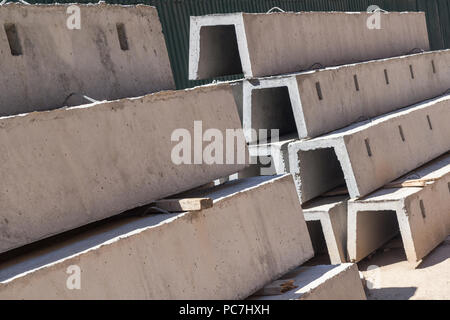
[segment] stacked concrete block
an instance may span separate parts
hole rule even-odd
[[[242,97],[236,100],[242,113],[242,122],[248,143],[257,143],[259,138],[253,134],[261,129],[279,129],[280,136],[296,133],[300,139],[317,137],[348,125],[384,114],[443,94],[449,89],[450,77],[450,49],[372,61],[287,75],[244,80],[240,86],[240,92],[234,91]]]
[[[396,178],[441,155],[450,149],[450,94],[421,103],[363,122],[358,123],[322,136],[313,139],[297,141],[289,145],[290,167],[294,175],[302,202],[310,200],[344,183],[346,184],[351,198],[364,196]]]
[[[400,231],[407,258],[412,263],[418,262],[437,246],[447,238],[450,233],[450,154],[447,154],[416,170],[382,189],[360,199],[354,199],[349,202],[348,211],[348,248],[351,261],[359,261],[377,249]]]
[[[276,281],[264,287],[248,299],[252,300],[366,300],[366,296],[362,282],[356,264],[346,263],[338,265],[326,265],[306,266],[300,267],[288,273]]]
[[[234,91],[247,141],[252,144],[268,144],[258,142],[258,130],[267,128],[269,134],[271,129],[279,129],[280,140],[285,141],[295,138],[317,137],[355,122],[359,122],[445,93],[450,82],[450,50],[439,51],[361,63],[284,76],[245,80],[239,85],[233,84]],[[289,167],[289,161],[284,154],[274,152],[272,156],[274,163],[285,163],[285,168]],[[259,156],[266,156],[265,147],[260,149]],[[275,141],[273,148],[277,149],[279,143]],[[287,171],[275,171],[279,174]],[[253,150],[259,149],[253,146]]]
[[[238,13],[210,15],[190,18],[190,30],[189,79],[194,80],[243,73],[246,78],[276,75],[310,69],[316,65],[331,66],[403,55],[415,49],[430,50],[424,13],[382,13],[383,28],[374,30],[367,27],[367,21],[371,14],[363,12],[350,13],[342,12],[302,12],[300,13],[282,13],[260,14]]]
[[[292,176],[264,177],[237,180],[206,190],[204,186],[245,168],[249,157],[232,86],[228,84],[211,85],[180,91],[154,92],[173,88],[174,84],[164,40],[156,10],[148,6],[72,5],[24,5],[8,4],[0,8],[0,16],[6,21],[0,44],[0,50],[8,55],[1,67],[1,76],[5,83],[0,100],[0,138],[2,142],[0,176],[2,183],[0,194],[2,216],[0,220],[0,299],[238,299],[247,297],[263,286],[313,257],[313,249]],[[203,132],[212,132],[228,139],[230,130],[233,141],[226,141],[221,159],[208,162],[201,157],[209,144]],[[194,211],[164,209],[164,203],[189,204],[195,195],[211,205]],[[119,213],[152,203],[145,213],[159,213],[146,216]],[[72,282],[70,273],[79,270],[80,283]],[[161,199],[177,195],[188,199]]]
[[[284,136],[278,141],[255,144],[249,144],[249,151],[251,166],[245,170],[249,171],[249,170],[253,171],[256,167],[258,171],[256,175],[271,175],[288,173],[290,172],[289,163],[289,155],[288,148],[289,144],[296,141],[295,135],[287,135],[289,136]]]
[[[243,175],[293,173],[315,249],[326,248],[333,264],[347,261],[347,246],[352,247],[354,260],[358,261],[398,232],[395,214],[373,215],[359,215],[360,238],[369,238],[368,242],[355,249],[360,244],[352,230],[352,243],[347,244],[347,208],[368,206],[370,201],[354,200],[369,194],[402,175],[436,158],[450,150],[450,109],[450,50],[445,50],[412,54],[413,50],[400,53],[392,51],[383,56],[369,54],[353,59],[363,51],[365,39],[358,41],[359,48],[353,48],[353,55],[346,56],[345,50],[340,51],[324,50],[323,39],[327,39],[327,49],[337,44],[328,37],[327,28],[329,24],[308,30],[308,37],[321,30],[320,36],[308,46],[308,50],[295,51],[300,42],[292,41],[306,35],[294,28],[277,28],[297,19],[295,25],[301,25],[301,19],[333,20],[346,15],[319,14],[309,16],[300,14],[255,15],[239,14],[196,17],[191,18],[191,36],[190,75],[192,79],[205,78],[221,75],[221,69],[228,63],[234,67],[226,70],[240,70],[247,79],[232,85],[253,162],[259,158],[271,161],[271,166],[259,163],[246,169]],[[424,255],[447,235],[446,223],[441,221],[441,231],[413,254],[408,259],[417,260]],[[216,34],[227,35],[222,45],[236,42],[235,47],[229,46],[234,54],[226,60],[214,38]],[[428,47],[425,25],[418,23],[419,32],[405,41],[426,41],[419,48]],[[277,49],[278,57],[272,57],[271,49],[263,47],[274,42],[261,40],[264,36],[281,39]],[[416,16],[412,14],[393,14],[386,30],[395,19],[402,19],[405,24]],[[334,188],[343,188],[342,196],[318,198]],[[430,226],[414,233],[413,238],[426,237],[434,229]],[[279,129],[280,140],[267,142],[273,129]],[[440,210],[447,212],[449,207],[446,201],[440,201]],[[384,50],[383,41],[390,41],[388,36],[376,44],[379,50]],[[341,28],[351,25],[356,21],[348,18]],[[262,31],[268,20],[275,26]],[[291,63],[290,56],[295,52],[297,65]],[[316,67],[334,66],[312,71],[303,71]],[[276,37],[278,30],[283,30],[285,37]],[[356,230],[356,218],[352,218],[352,228]],[[227,62],[218,67],[218,60]],[[411,238],[406,246],[413,247]],[[325,57],[330,51],[336,55]],[[261,136],[262,129],[267,131]],[[338,46],[344,42],[340,39]]]
[[[191,189],[245,168],[248,159],[241,163],[227,164],[224,159],[222,164],[196,164],[191,156],[190,162],[179,164],[173,161],[172,154],[178,142],[172,139],[172,133],[181,128],[189,135],[188,145],[202,143],[193,141],[197,135],[194,121],[201,121],[203,130],[216,129],[225,137],[228,129],[235,129],[240,141],[244,139],[238,114],[230,86],[225,84],[217,86],[207,86],[181,91],[169,91],[152,94],[137,98],[124,99],[50,111],[0,118],[1,159],[0,176],[2,183],[0,189],[0,207],[2,214],[0,221],[0,253],[40,239],[96,221],[177,193]],[[246,157],[247,150],[244,142],[231,150],[236,160],[239,151]]]
[[[76,105],[86,103],[84,96],[97,100],[110,100],[138,96],[163,90],[175,89],[174,81],[164,37],[156,8],[142,5],[132,6],[123,6],[102,4],[50,5],[27,5],[8,3],[0,6],[0,19],[2,23],[0,31],[0,51],[2,55],[2,62],[0,66],[0,116],[10,115]]]
[[[191,18],[190,79],[199,79],[243,73],[246,78],[272,76],[227,84],[216,84],[179,91],[154,92],[173,88],[174,84],[157,10],[146,6],[74,5],[25,6],[9,4],[0,8],[0,16],[6,21],[0,39],[0,51],[8,53],[0,74],[6,84],[0,91],[0,123],[0,178],[2,182],[0,189],[0,299],[242,299],[252,295],[264,299],[366,299],[356,265],[299,267],[312,257],[322,234],[332,263],[345,263],[349,226],[361,223],[359,208],[368,212],[372,195],[358,202],[352,198],[364,196],[408,171],[450,150],[450,96],[434,98],[448,90],[450,50],[404,56],[418,49],[429,50],[424,13],[382,13],[383,29],[375,30],[367,28],[368,13],[331,13],[231,14]],[[412,188],[391,194],[382,212],[401,207],[403,211],[397,213],[407,252],[419,260],[450,230],[444,213],[449,203],[445,202],[432,206],[429,199],[447,183],[448,158],[444,158],[423,176],[434,181],[412,194]],[[228,139],[228,130],[232,130],[232,150],[228,140],[221,160],[206,163],[202,156],[209,140],[202,134],[210,129]],[[293,172],[288,175],[255,177],[223,182],[230,174],[255,175],[241,170],[259,157],[272,157],[271,174]],[[389,229],[393,214],[382,220],[363,220],[363,234],[371,223],[386,231],[368,241],[373,245],[396,228]],[[281,139],[274,142],[275,134],[256,137],[242,131],[241,120],[245,129],[280,129]],[[316,198],[328,190],[347,184],[349,196]],[[266,295],[282,281],[293,286],[279,295]],[[198,200],[209,205],[187,209],[182,206]],[[119,213],[144,205],[140,215]],[[421,225],[416,210],[417,196],[422,218],[431,225]],[[347,223],[347,201],[356,212]],[[355,247],[357,254],[375,246]],[[340,66],[309,72],[314,67]],[[428,98],[433,100],[400,109]],[[349,236],[360,238],[360,228]],[[339,66],[374,59],[382,60]]]
[[[0,266],[0,299],[7,299],[242,299],[311,258],[313,251],[291,175],[274,177],[259,177],[230,182],[212,189],[197,191],[191,195],[213,198],[213,206],[206,210],[139,217],[129,216],[86,231],[41,250],[22,255],[3,262]],[[70,290],[71,283],[67,271],[77,267],[81,271],[80,290]]]
[[[316,253],[321,253],[325,250],[329,257],[331,264],[338,264],[348,262],[347,253],[347,196],[335,196],[333,197],[323,197],[308,203],[303,206],[303,211],[304,217],[307,223],[312,242]]]

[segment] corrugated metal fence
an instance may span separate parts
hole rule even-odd
[[[205,81],[189,81],[187,76],[188,72],[189,24],[189,16],[217,13],[244,12],[266,12],[275,6],[287,11],[366,11],[370,5],[377,5],[381,8],[388,11],[426,11],[430,42],[433,49],[450,48],[450,0],[147,0],[141,1],[111,0],[105,2],[117,4],[134,4],[143,3],[157,7],[164,32],[177,87],[184,88],[205,83]],[[59,0],[58,3],[88,3],[94,1]],[[52,3],[56,1],[27,1],[35,3]]]

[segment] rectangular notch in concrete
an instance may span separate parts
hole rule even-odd
[[[200,30],[200,59],[198,68],[198,72],[202,79],[239,74],[243,73],[237,40],[235,26],[233,25],[219,25],[215,26],[203,26]]]
[[[425,220],[426,217],[426,214],[425,207],[422,199],[421,201],[420,199],[419,203],[420,209],[422,216]]]
[[[431,62],[433,73],[435,74],[437,71],[434,60],[431,61]]]
[[[123,23],[117,23],[116,25],[117,33],[121,50],[126,51],[130,50],[129,49],[129,46],[128,39],[125,26]]]
[[[360,90],[359,85],[358,79],[356,74],[355,76],[354,74],[353,78],[354,80],[355,90],[358,91]]]
[[[7,23],[5,24],[4,25],[4,29],[6,33],[11,53],[14,56],[19,56],[23,54],[19,36],[16,25],[12,23]]]
[[[433,130],[433,128],[430,117],[428,114],[427,117],[426,115],[428,125],[430,130]]]
[[[398,127],[400,136],[403,142],[404,140],[405,142],[405,138],[402,127],[400,124]]]
[[[323,96],[321,87],[320,82],[316,82],[315,87],[316,85],[316,89],[317,95],[319,100],[323,100]]]
[[[415,79],[414,70],[412,65],[409,65],[410,74],[412,79]]]
[[[369,139],[367,138],[364,140],[365,144],[367,153],[370,158],[372,155],[372,151],[370,146]]]

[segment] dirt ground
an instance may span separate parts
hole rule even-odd
[[[371,256],[358,263],[358,268],[363,275],[366,282],[366,292],[368,300],[404,300],[411,299],[432,300],[441,299],[450,300],[450,237],[420,262],[414,265],[408,263],[402,246],[401,238],[397,237],[391,241]]]

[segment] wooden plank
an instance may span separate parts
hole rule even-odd
[[[427,185],[429,183],[438,180],[438,178],[431,178],[427,179],[420,179],[408,180],[400,181],[398,180],[387,184],[382,188],[393,188],[412,187],[423,187]]]
[[[427,179],[419,179],[403,180],[405,179],[396,180],[387,184],[382,187],[384,189],[392,188],[415,187],[423,187],[427,185],[429,183],[438,180],[438,178],[429,178]],[[330,197],[343,195],[347,195],[348,191],[346,187],[339,187],[323,194],[321,195],[324,197]]]
[[[264,287],[255,293],[254,296],[265,296],[280,295],[290,290],[297,288],[298,287],[294,285],[294,280],[292,279],[288,279],[290,280],[277,280]]]
[[[193,211],[197,211],[213,207],[213,200],[210,198],[184,198],[182,199],[164,199],[154,202],[153,206],[169,212]]]

